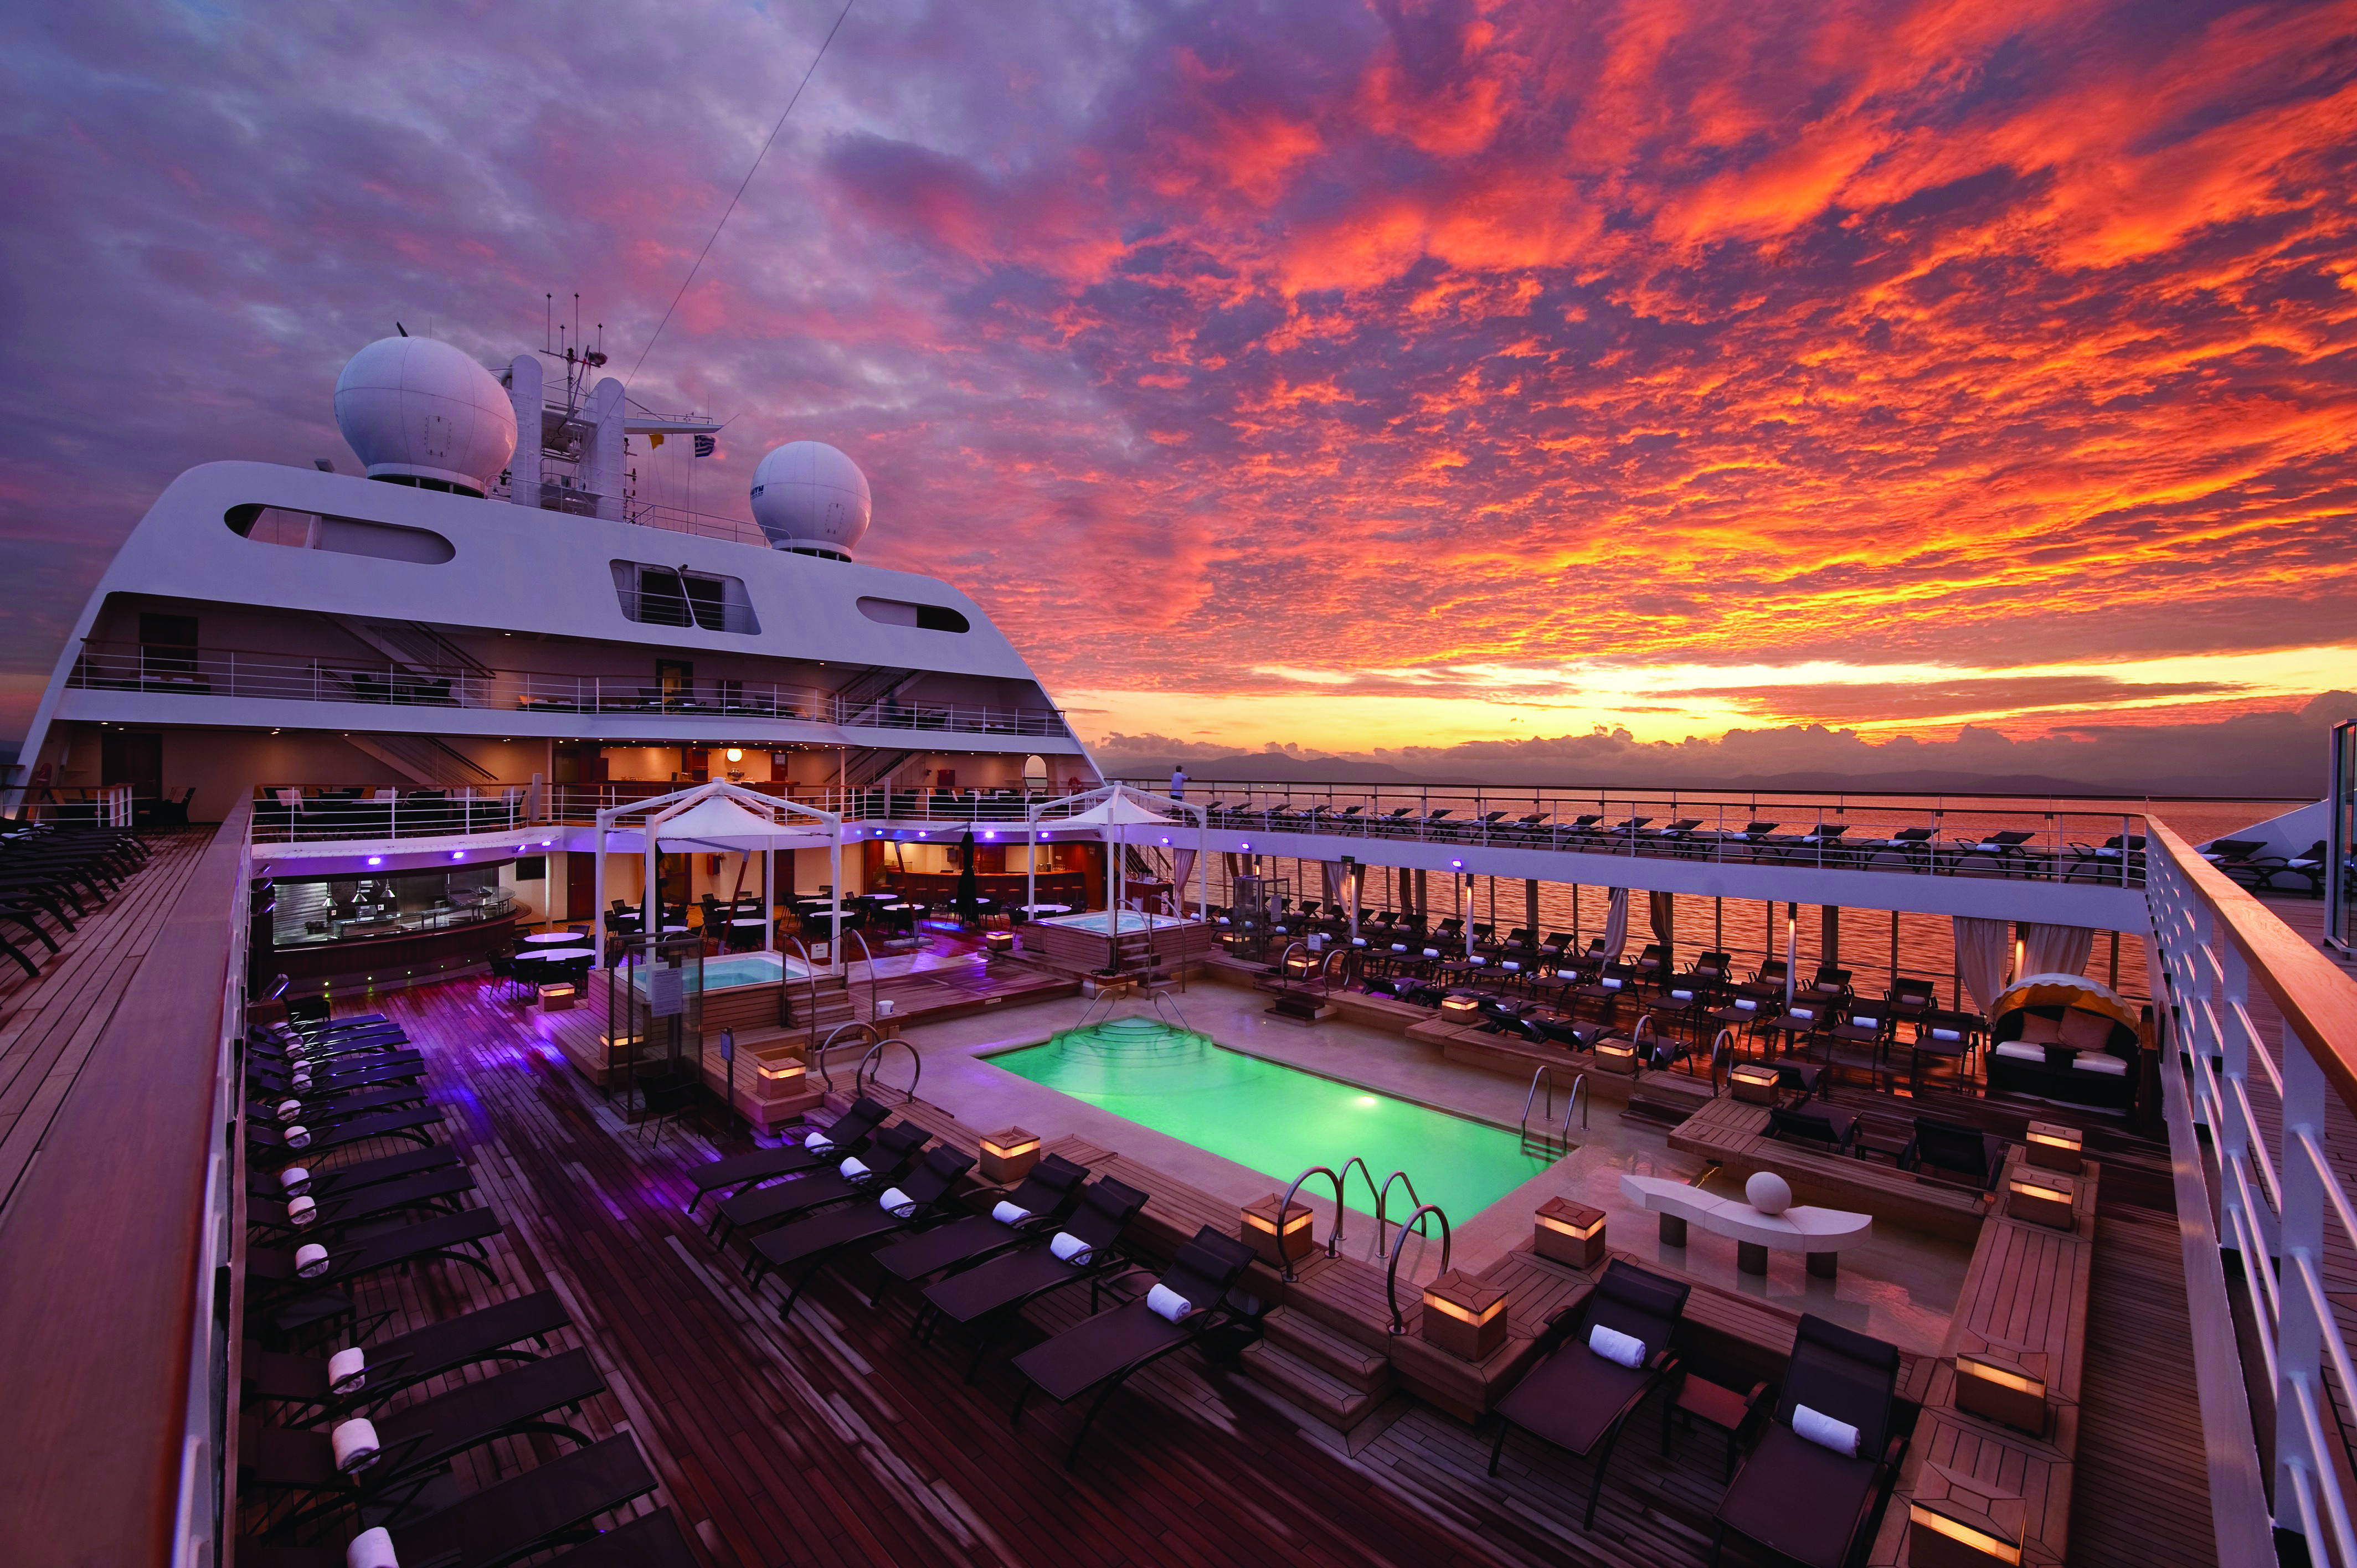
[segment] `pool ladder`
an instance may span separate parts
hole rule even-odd
[[[1534,1071],[1523,1111],[1519,1130],[1523,1151],[1530,1152],[1534,1144],[1550,1159],[1562,1158],[1572,1151],[1569,1134],[1572,1113],[1577,1110],[1583,1132],[1588,1128],[1585,1072],[1576,1075],[1560,1124],[1555,1124],[1553,1110],[1553,1081],[1550,1065],[1542,1063]],[[1532,1110],[1544,1086],[1546,1095],[1538,1133],[1534,1139],[1530,1125]]]
[[[1314,1176],[1324,1175],[1333,1183],[1337,1206],[1336,1218],[1326,1242],[1326,1256],[1335,1257],[1345,1220],[1346,1208],[1344,1194],[1347,1173],[1355,1166],[1374,1200],[1378,1227],[1377,1248],[1381,1251],[1387,1225],[1386,1209],[1388,1195],[1394,1183],[1405,1184],[1411,1202],[1418,1205],[1417,1213],[1440,1211],[1420,1202],[1412,1180],[1404,1170],[1394,1170],[1378,1188],[1362,1156],[1351,1156],[1338,1174],[1333,1168],[1321,1165],[1309,1168],[1295,1180],[1283,1197],[1277,1208],[1277,1245],[1284,1282],[1294,1283],[1293,1260],[1286,1251],[1283,1221],[1302,1185]],[[1414,1218],[1403,1222],[1403,1233]]]

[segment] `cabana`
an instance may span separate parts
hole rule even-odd
[[[1192,855],[1193,867],[1182,868],[1173,881],[1182,903],[1185,869],[1196,870],[1199,879],[1199,910],[1208,911],[1208,857],[1204,853],[1207,813],[1204,806],[1149,792],[1116,782],[1080,794],[1039,801],[1027,808],[1027,904],[1036,903],[1036,848],[1043,817],[1050,811],[1062,813],[1052,819],[1052,826],[1101,829],[1107,849],[1107,905],[1110,912],[1121,910],[1126,867],[1119,847],[1127,841],[1119,829],[1133,826],[1169,827],[1172,812],[1193,817],[1198,841],[1194,852],[1178,851],[1178,855]]]
[[[1092,952],[1101,939],[1105,952],[1102,973],[1119,973],[1139,965],[1151,972],[1165,961],[1189,961],[1208,948],[1208,855],[1205,852],[1206,807],[1115,783],[1073,796],[1035,803],[1027,808],[1027,904],[1036,905],[1036,845],[1043,832],[1071,828],[1096,831],[1107,845],[1106,908],[1103,915],[1077,914],[1039,921],[1026,928],[1025,946],[1054,968],[1098,970]],[[1125,910],[1125,846],[1131,828],[1154,829],[1166,845],[1174,813],[1181,822],[1192,816],[1197,840],[1194,849],[1175,849],[1174,900],[1183,908],[1183,887],[1190,869],[1199,878],[1199,918]]]
[[[2009,1092],[2082,1105],[2126,1111],[2135,1103],[2147,1031],[2136,1006],[2093,978],[2064,972],[2026,975],[2006,989],[1991,1009],[1991,1046],[1986,1060],[1986,1077],[1991,1092]]]
[[[598,811],[595,889],[597,919],[603,920],[606,908],[606,854],[613,847],[644,854],[641,932],[661,932],[658,856],[662,852],[761,854],[763,860],[764,919],[763,951],[775,951],[775,853],[825,844],[831,854],[831,968],[842,968],[842,816],[718,780],[673,793]],[[609,835],[635,831],[639,843],[616,845]]]

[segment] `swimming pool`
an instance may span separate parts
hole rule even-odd
[[[1125,933],[1168,929],[1186,926],[1200,925],[1199,921],[1124,909],[1119,911],[1119,930]],[[1100,910],[1045,918],[1036,924],[1096,934],[1107,934],[1108,911]]]
[[[1280,1191],[1306,1169],[1320,1164],[1339,1170],[1352,1155],[1362,1156],[1379,1186],[1394,1169],[1405,1169],[1423,1201],[1440,1205],[1453,1224],[1461,1224],[1544,1168],[1544,1159],[1523,1154],[1516,1133],[1222,1047],[1204,1036],[1178,1030],[1153,1019],[1131,1015],[983,1058],[991,1064],[1267,1175]],[[1349,1185],[1351,1208],[1372,1215],[1372,1197],[1353,1176]],[[1403,1187],[1394,1187],[1386,1208],[1394,1220],[1407,1211]],[[1321,1177],[1307,1191],[1331,1192]]]
[[[709,992],[762,983],[775,983],[785,978],[802,979],[807,972],[800,961],[779,953],[753,952],[708,958],[704,961],[702,988]],[[648,988],[647,969],[635,965],[631,971],[633,985],[643,993]],[[697,990],[695,968],[683,965],[687,991]]]

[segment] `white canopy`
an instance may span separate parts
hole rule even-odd
[[[1162,799],[1130,791],[1126,786],[1113,786],[1121,793],[1110,793],[1087,809],[1053,820],[1057,826],[1111,826],[1168,823],[1170,809],[1179,803],[1174,801],[1158,808],[1146,802]]]
[[[655,819],[654,832],[660,848],[672,852],[726,851],[758,853],[774,849],[834,843],[834,834],[826,824],[779,822],[757,814],[724,797],[705,797],[672,813]]]
[[[1081,827],[1100,829],[1107,847],[1107,908],[1119,910],[1126,871],[1120,847],[1126,840],[1115,830],[1131,826],[1171,826],[1174,813],[1183,822],[1191,815],[1197,832],[1197,865],[1200,878],[1199,897],[1200,918],[1208,919],[1208,855],[1202,853],[1208,816],[1203,807],[1114,782],[1091,791],[1035,804],[1027,809],[1027,845],[1035,845],[1043,821],[1056,827]],[[1036,904],[1036,854],[1027,856],[1027,904]],[[1174,914],[1183,913],[1183,888],[1174,889]],[[1110,929],[1118,929],[1118,920],[1108,922]]]
[[[738,852],[763,855],[764,908],[764,950],[774,950],[775,855],[777,851],[824,844],[831,850],[833,934],[842,930],[841,816],[722,780],[599,811],[595,886],[597,919],[605,918],[605,860],[608,832],[637,831],[644,861],[641,930],[651,935],[660,931],[657,860],[659,853]],[[840,938],[834,938],[833,961],[841,963]]]

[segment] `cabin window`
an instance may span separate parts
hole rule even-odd
[[[624,614],[632,621],[757,636],[760,628],[742,578],[650,564],[614,561],[610,566]]]
[[[446,537],[429,530],[257,504],[229,508],[224,519],[231,531],[254,542],[425,564],[443,564],[455,557],[455,546]]]
[[[956,633],[970,631],[970,621],[960,611],[947,607],[864,596],[856,599],[857,609],[867,618],[884,624],[913,627],[922,629]]]

